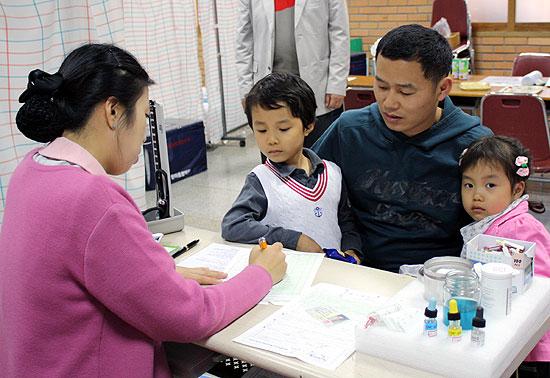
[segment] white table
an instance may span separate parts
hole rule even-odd
[[[290,377],[438,377],[430,373],[361,353],[355,353],[334,371],[319,368],[305,363],[297,359],[246,346],[231,340],[269,316],[277,310],[279,306],[260,304],[221,331],[207,339],[194,344],[228,356],[236,357],[268,370]],[[313,284],[321,282],[331,283],[366,292],[389,297],[395,294],[413,280],[411,277],[328,259],[324,259]],[[178,261],[214,242],[232,244],[224,241],[218,233],[186,226],[183,232],[167,235],[164,240],[182,245],[198,237],[201,242],[188,253],[178,257]],[[550,313],[544,326],[532,337],[512,362],[503,376],[509,377],[513,371],[517,368],[543,334],[550,328]]]

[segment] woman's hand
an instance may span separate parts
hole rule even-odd
[[[262,250],[259,246],[255,246],[251,251],[249,259],[249,264],[260,265],[270,273],[272,279],[272,283],[275,284],[281,280],[286,272],[287,265],[285,260],[286,256],[282,251],[282,244],[278,242]]]
[[[177,266],[176,270],[183,278],[195,280],[197,282],[202,285],[212,285],[216,284],[221,283],[223,279],[227,277],[227,274],[223,272],[212,270],[208,268],[195,268],[181,267]]]

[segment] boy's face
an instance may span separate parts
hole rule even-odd
[[[286,163],[297,167],[302,153],[304,138],[314,129],[312,124],[308,129],[304,129],[301,119],[293,116],[286,104],[281,103],[282,107],[277,109],[264,109],[259,106],[254,106],[251,110],[253,125],[253,131],[258,146],[262,153],[273,162],[282,163]]]
[[[400,132],[411,137],[428,129],[438,120],[437,107],[438,102],[444,99],[452,87],[452,79],[444,78],[435,87],[432,81],[425,78],[423,73],[421,64],[415,61],[391,60],[379,55],[376,61],[376,77],[374,85],[374,92],[381,113],[387,127],[393,131]]]
[[[478,221],[488,216],[494,215],[505,209],[512,202],[523,194],[524,186],[523,182],[517,183],[512,191],[511,184],[502,167],[481,162],[464,171],[462,178],[462,184],[461,193],[463,206],[466,211],[474,220]]]

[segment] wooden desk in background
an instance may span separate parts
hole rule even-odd
[[[207,339],[194,344],[225,355],[236,357],[273,372],[291,377],[440,377],[431,373],[361,353],[354,353],[334,371],[319,368],[296,359],[233,342],[232,339],[243,333],[278,310],[280,306],[259,304],[221,331]],[[343,286],[361,291],[391,297],[413,280],[411,277],[328,259],[324,259],[314,280],[313,284],[324,282]],[[218,233],[186,226],[182,232],[166,235],[164,239],[167,243],[183,245],[192,240],[199,238],[201,242],[191,251],[194,253],[214,242],[232,244],[224,241]],[[548,317],[544,325],[511,361],[503,377],[509,377],[523,360],[536,343],[550,326],[550,317]],[[177,359],[191,358],[182,352],[178,354],[176,349]],[[186,253],[178,258],[178,261],[190,255]],[[172,359],[175,353],[170,353]]]
[[[459,86],[462,81],[458,80],[453,80],[453,87],[450,93],[450,97],[461,98],[481,99],[486,93],[495,92],[503,88],[502,86],[493,86],[490,90],[472,91],[467,91],[461,90]],[[348,79],[348,87],[373,89],[374,84],[374,76],[350,76]],[[550,87],[544,87],[543,91],[537,94],[545,101],[550,102]],[[489,75],[471,75],[470,77],[469,82],[480,81]],[[548,102],[547,104],[547,110],[548,108]]]

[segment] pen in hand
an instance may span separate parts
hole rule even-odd
[[[174,259],[181,255],[182,254],[188,251],[192,248],[199,243],[199,241],[201,240],[197,239],[190,242],[186,245],[180,250],[174,253],[172,256]]]
[[[266,240],[265,237],[260,237],[262,238],[259,238],[258,242],[261,250],[265,250],[266,249],[268,245]]]

